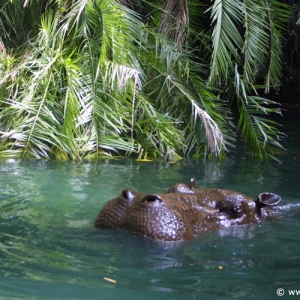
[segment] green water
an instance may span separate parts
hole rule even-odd
[[[133,160],[76,163],[35,160],[0,160],[0,299],[181,299],[231,299],[237,297],[248,299],[277,299],[276,290],[282,287],[285,291],[285,299],[292,298],[288,294],[289,290],[298,289],[300,294],[300,173],[299,122],[291,122],[285,129],[291,137],[284,142],[289,154],[281,157],[282,163],[254,162],[238,150],[222,162],[185,161],[178,164],[154,163],[138,163]],[[98,212],[105,202],[119,194],[123,188],[128,187],[143,192],[162,192],[177,182],[188,182],[190,177],[196,177],[198,186],[229,188],[254,196],[263,191],[270,191],[281,195],[284,206],[276,219],[261,225],[252,225],[221,230],[197,238],[193,241],[174,246],[153,242],[126,232],[94,229],[93,222]],[[103,278],[116,280],[111,283]]]

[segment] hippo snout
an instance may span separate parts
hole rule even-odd
[[[173,211],[169,209],[166,203],[162,200],[161,196],[153,194],[149,194],[142,198],[140,202],[133,206],[128,214],[126,219],[123,225],[123,227],[135,232],[140,235],[151,238],[155,240],[174,241],[184,239],[188,225],[184,223],[180,214]]]
[[[104,228],[120,228],[122,225],[128,213],[128,209],[133,205],[136,199],[141,197],[140,193],[133,191],[129,189],[124,189],[118,197],[111,200],[107,202],[99,213],[94,223],[95,227]]]

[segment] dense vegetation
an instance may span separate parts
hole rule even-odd
[[[281,148],[282,133],[278,129],[277,123],[270,118],[273,113],[281,113],[276,103],[265,96],[265,92],[280,86],[283,64],[282,60],[287,24],[296,24],[299,7],[274,0],[262,0],[166,1],[70,0],[4,0],[0,6],[0,157],[16,156],[66,159],[101,158],[113,155],[135,155],[141,158],[163,158],[173,160],[185,155],[221,155],[234,146],[237,132],[241,133],[245,143],[258,158],[265,159],[274,158]]]

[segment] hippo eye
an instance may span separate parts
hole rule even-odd
[[[142,200],[140,201],[143,202],[154,202],[158,200],[160,202],[162,202],[162,200],[160,196],[155,194],[151,194],[144,196]]]

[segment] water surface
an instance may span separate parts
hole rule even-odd
[[[116,161],[86,162],[77,163],[36,160],[20,160],[16,159],[0,160],[0,299],[183,299],[231,299],[237,297],[252,299],[275,299],[277,288],[283,288],[286,293],[283,298],[287,298],[288,290],[300,289],[300,207],[299,202],[300,174],[299,121],[286,124],[285,131],[291,136],[284,142],[289,154],[280,157],[282,163],[272,162],[259,162],[251,159],[240,149],[221,162],[197,160],[184,161],[177,164],[168,164],[161,162],[139,163],[129,159]],[[118,195],[124,187],[128,187],[143,192],[163,192],[177,182],[188,182],[191,177],[197,178],[197,186],[216,187],[234,189],[254,197],[262,191],[271,191],[282,196],[284,207],[276,219],[263,224],[235,227],[200,236],[193,241],[176,245],[156,243],[127,232],[93,229],[93,222],[98,212],[106,201]]]

